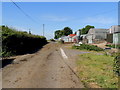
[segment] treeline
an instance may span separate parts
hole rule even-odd
[[[83,28],[78,30],[82,33],[80,34],[87,34],[88,32],[91,28],[96,28],[94,26],[88,25]]]
[[[14,29],[10,28],[6,26],[1,26],[0,28],[2,28],[2,33],[1,31],[2,35],[2,56],[4,57],[8,56],[17,55],[29,53],[36,51],[39,47],[40,48],[47,43],[47,41],[45,37],[31,34],[26,32],[20,31],[18,31]]]
[[[55,37],[53,38],[57,39],[61,37],[62,36],[66,36],[73,33],[72,29],[68,27],[66,27],[62,30],[56,30],[54,34],[55,34]]]
[[[73,33],[72,29],[69,27],[65,27],[64,29],[60,30],[56,30],[54,34],[55,34],[55,37],[53,38],[57,39],[63,36],[68,36],[69,34],[73,34]],[[88,25],[83,28],[78,30],[82,33],[80,34],[87,34],[88,32],[91,28],[96,28],[94,26]],[[77,32],[74,33],[75,35],[76,33]]]

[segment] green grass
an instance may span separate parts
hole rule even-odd
[[[93,45],[83,44],[79,45],[81,46],[72,46],[72,50],[73,49],[85,50],[94,51],[103,51],[103,49],[99,47]]]
[[[77,62],[78,68],[78,72],[80,79],[81,77],[82,82],[86,84],[93,83],[97,83],[97,85],[103,88],[117,88],[118,80],[117,76],[113,73],[113,69],[114,57],[102,55],[97,55],[93,53],[88,53],[86,54],[81,54],[79,60]]]
[[[119,48],[120,50],[120,45],[115,45],[117,46],[113,45],[105,45],[112,48]]]

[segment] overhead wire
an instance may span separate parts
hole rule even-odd
[[[12,0],[10,1],[22,12],[25,16],[31,20],[36,23],[39,23],[34,19],[27,13],[17,4]],[[89,15],[89,17],[93,17],[99,15],[103,14],[101,15],[106,14],[116,11],[116,9],[111,9],[111,10],[98,13],[91,15]],[[81,18],[85,18],[83,17],[78,17]],[[37,18],[37,20],[38,20],[38,19]],[[74,20],[75,22],[75,19]],[[77,20],[78,20],[78,19],[77,18]]]
[[[28,14],[19,6],[12,0],[10,1],[22,12],[25,16],[31,20],[36,23],[39,23],[35,20]]]
[[[14,5],[26,16],[33,21],[39,23],[35,20],[28,14],[19,6],[12,0],[11,0]],[[103,14],[101,15],[113,12],[115,9],[110,9],[112,10],[102,12],[100,13],[94,14],[89,16],[95,16],[99,15]],[[82,18],[82,17],[81,16],[81,18]]]

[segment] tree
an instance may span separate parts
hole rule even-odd
[[[87,34],[88,32],[91,28],[96,28],[94,26],[86,25],[88,26],[84,26],[86,27],[78,30],[82,33],[80,34]]]
[[[73,33],[72,29],[68,27],[66,27],[62,30],[59,30],[55,31],[54,35],[55,33],[55,37],[53,38],[57,39],[61,37],[62,36],[68,36],[68,35]]]
[[[63,35],[63,31],[59,30],[58,30],[56,31],[55,32],[55,37],[53,38],[57,39],[59,38]]]
[[[65,27],[63,30],[64,35],[66,36],[73,33],[72,29],[68,27]]]
[[[77,34],[77,32],[73,33],[76,34]]]
[[[29,34],[31,34],[31,31],[29,29]]]
[[[58,31],[55,31],[54,35],[56,36],[53,38],[58,39],[58,37],[60,30],[56,30]]]

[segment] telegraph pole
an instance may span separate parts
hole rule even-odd
[[[44,29],[45,25],[43,23],[43,37],[44,35]]]
[[[117,38],[115,34],[115,26],[114,29],[114,33],[113,31],[114,37],[116,37],[114,41],[115,41],[115,49],[117,49],[117,42],[116,38]]]
[[[31,30],[29,28],[29,34],[31,34]]]

